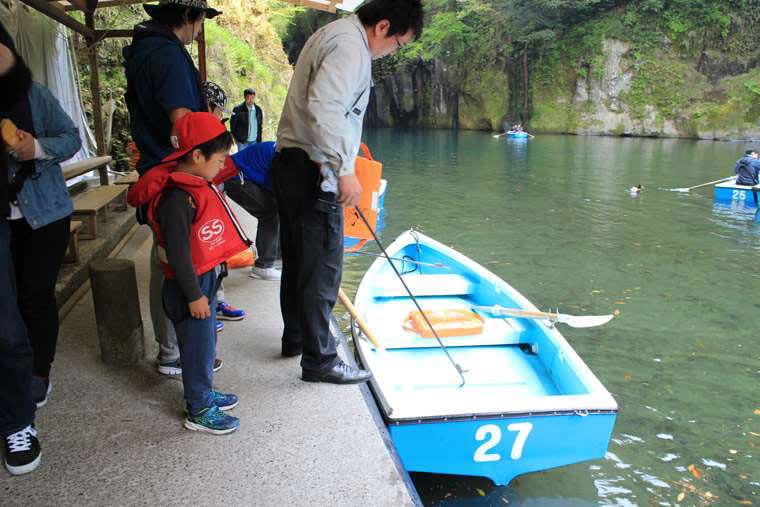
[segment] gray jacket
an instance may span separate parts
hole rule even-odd
[[[280,120],[277,136],[277,149],[290,148],[301,148],[315,161],[322,165],[322,190],[337,192],[337,177],[354,173],[354,163],[360,146],[363,120],[370,94],[371,80],[371,55],[364,27],[355,15],[327,24],[310,37],[299,56]]]

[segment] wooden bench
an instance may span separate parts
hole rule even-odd
[[[132,171],[117,178],[114,182],[115,185],[126,185],[130,186],[134,184],[138,181],[139,175],[138,171]]]
[[[110,185],[95,188],[86,192],[80,197],[74,200],[74,212],[72,217],[84,223],[84,229],[81,233],[82,239],[94,239],[97,235],[97,231],[98,217],[101,222],[106,222],[108,217],[109,205],[115,210],[127,210],[126,195],[128,187],[123,185]]]
[[[78,240],[78,236],[83,224],[81,221],[76,221],[72,220],[70,223],[70,239],[68,248],[64,256],[63,262],[66,264],[78,264],[80,260],[79,255]]]
[[[69,180],[76,177],[92,171],[101,167],[111,162],[113,157],[107,156],[102,157],[95,157],[71,164],[63,165],[62,168],[63,175],[65,180]]]

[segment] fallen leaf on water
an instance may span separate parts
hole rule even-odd
[[[740,474],[740,478],[743,480],[747,480],[748,478],[749,477],[745,474]]]
[[[625,380],[628,381],[632,379],[632,375],[630,374],[625,374],[624,377]]]
[[[480,488],[476,488],[476,490],[480,496],[485,496],[485,492],[481,489]]]
[[[700,479],[702,476],[702,472],[693,464],[692,464],[688,466],[688,470],[696,479]]]
[[[623,305],[626,304],[624,300],[623,302],[621,299],[621,301],[617,301],[613,304],[619,305]]]
[[[733,449],[729,449],[729,453],[733,455],[737,454],[738,452],[737,450]]]
[[[682,491],[678,494],[677,499],[678,502],[682,502],[685,499],[686,493]]]
[[[751,501],[746,499],[743,499],[739,501],[739,505],[753,505]]]
[[[599,290],[595,290],[597,289],[593,290],[590,292],[593,294],[601,293],[603,291]]]
[[[752,412],[756,415],[760,415],[760,409],[756,409]]]
[[[760,437],[760,434],[750,431],[749,434],[756,437]]]
[[[615,309],[613,312],[613,314],[617,316],[618,315],[620,315],[620,311],[619,309]]]
[[[704,497],[707,499],[718,498],[712,494],[712,493],[708,491],[709,492],[705,492]]]

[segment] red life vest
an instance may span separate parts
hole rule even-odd
[[[171,187],[178,187],[189,194],[196,208],[196,215],[191,227],[190,236],[191,256],[196,275],[200,275],[227,261],[231,257],[245,250],[252,244],[245,234],[223,195],[213,184],[200,177],[180,172],[173,172],[167,177],[161,191]],[[166,242],[157,219],[157,211],[162,194],[160,191],[151,201],[148,211],[148,221],[158,240],[158,256],[166,277],[172,279],[176,276],[167,261],[165,249]]]

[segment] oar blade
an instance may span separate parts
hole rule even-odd
[[[559,314],[557,321],[568,325],[575,328],[584,328],[597,327],[606,324],[614,318],[614,315],[590,316],[577,316],[565,314]]]

